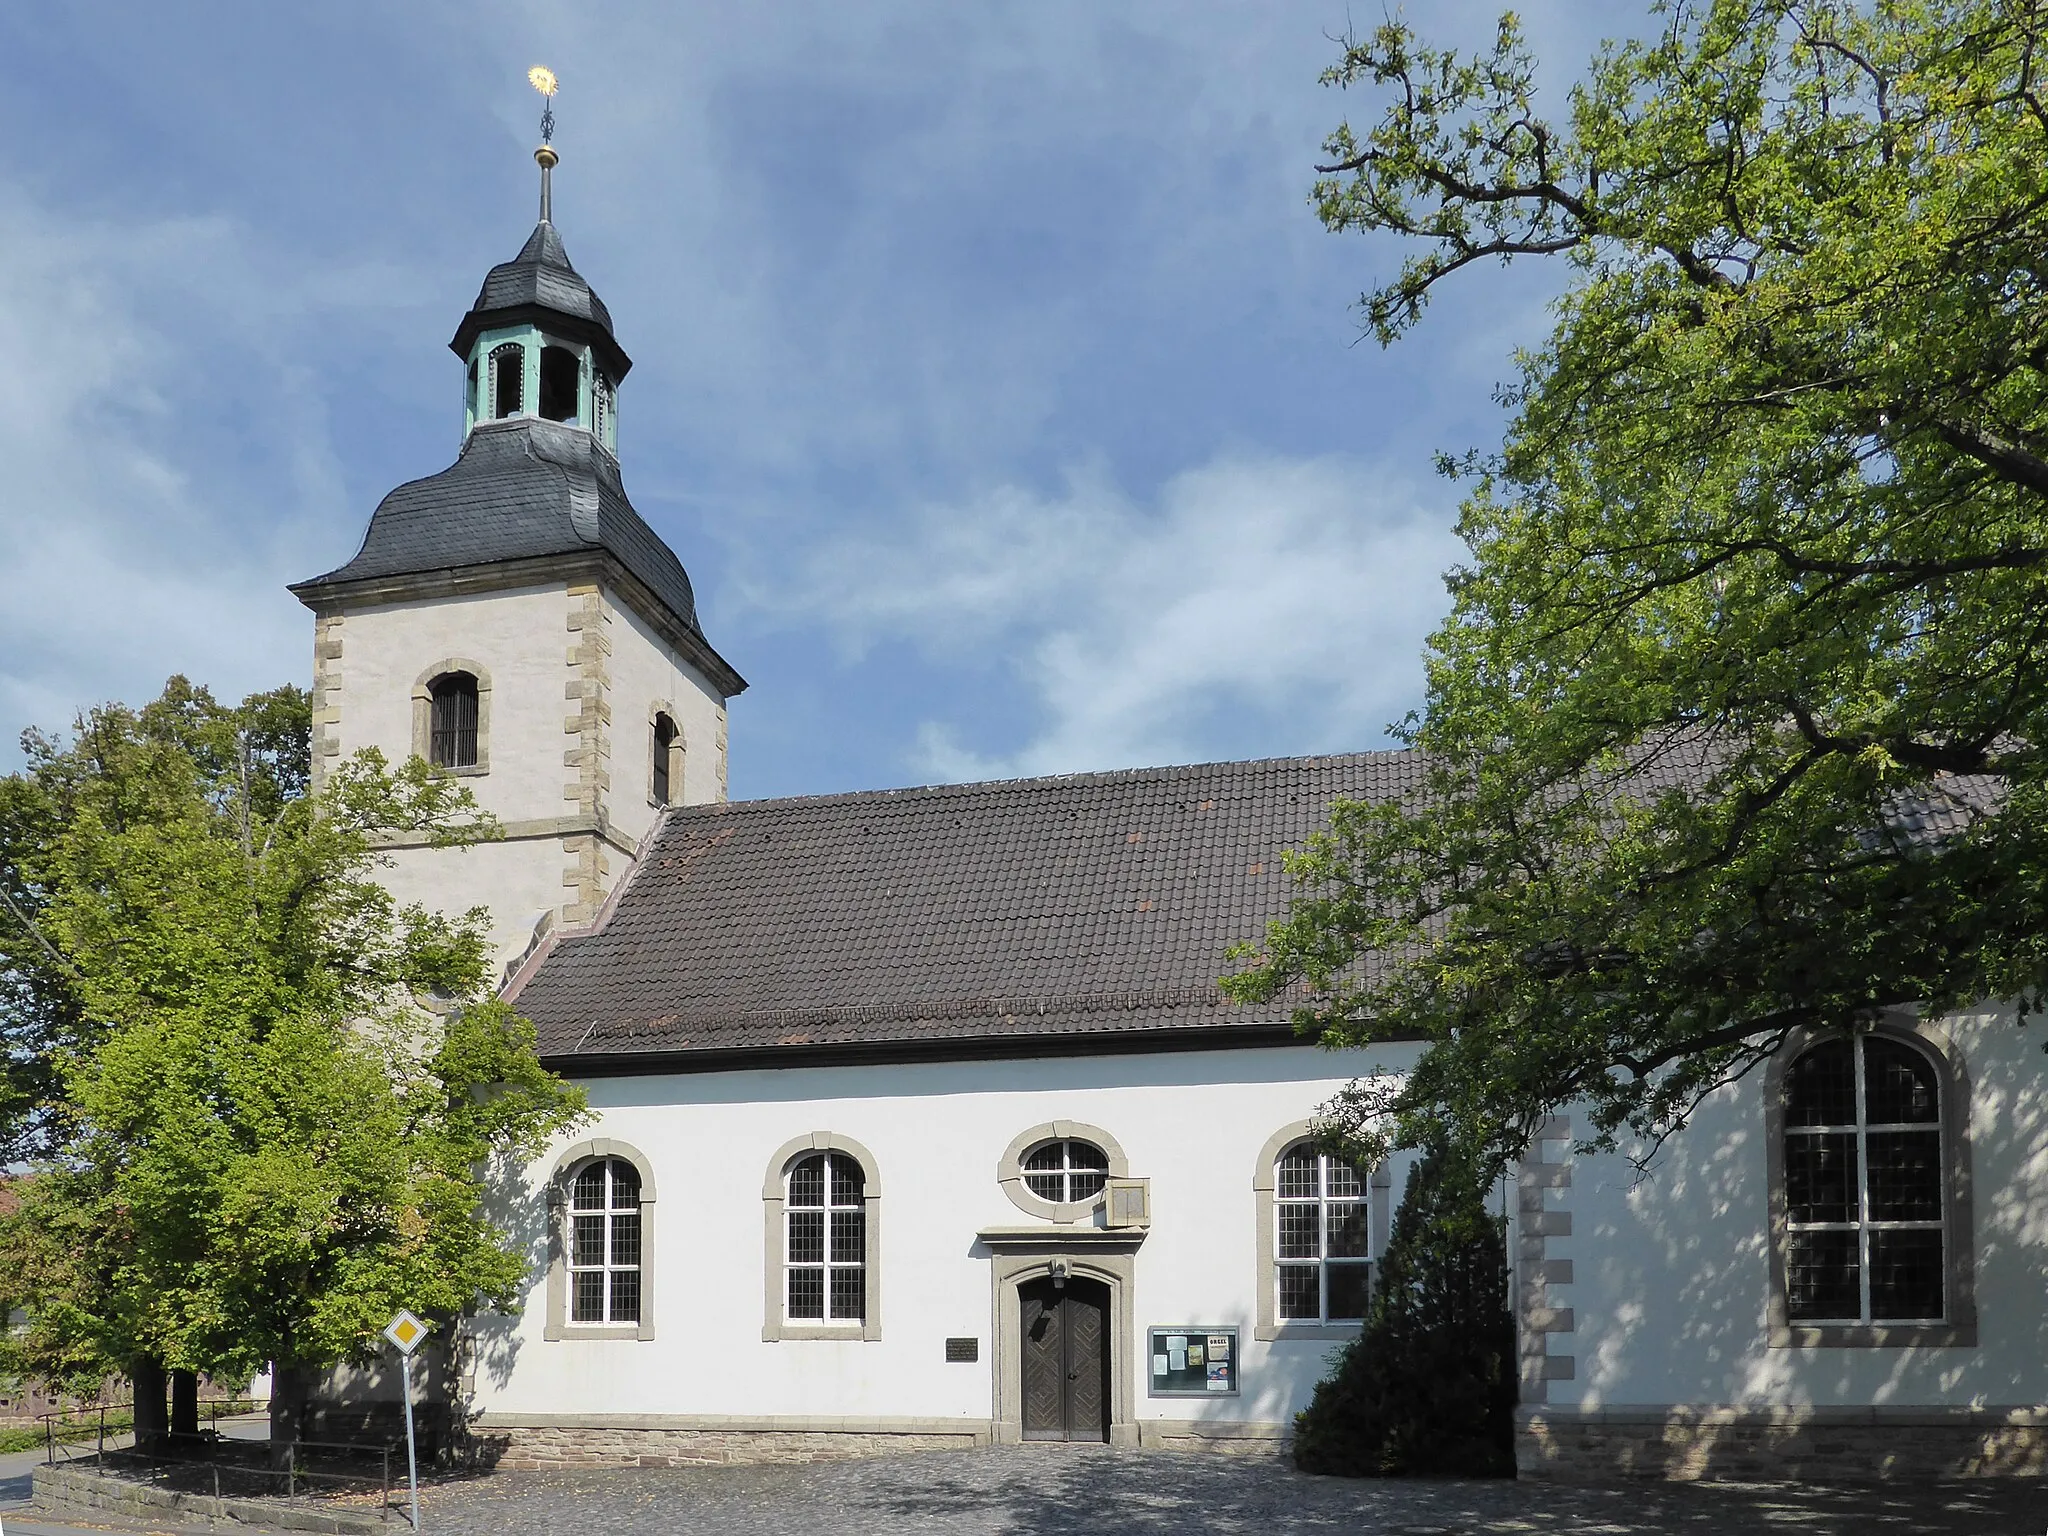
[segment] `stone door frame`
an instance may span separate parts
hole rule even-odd
[[[1023,1444],[1020,1284],[1042,1277],[1075,1276],[1106,1284],[1111,1295],[1108,1313],[1110,1370],[1107,1443],[1128,1448],[1137,1446],[1134,1302],[1134,1258],[1145,1232],[1083,1227],[988,1230],[978,1234],[979,1244],[991,1254],[993,1438],[997,1443]]]

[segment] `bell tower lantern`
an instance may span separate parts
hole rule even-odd
[[[515,257],[491,269],[449,344],[464,366],[463,443],[452,466],[394,489],[376,508],[353,558],[290,589],[315,614],[314,767],[316,782],[340,756],[374,745],[394,762],[416,754],[469,781],[478,801],[504,825],[504,840],[464,850],[398,847],[387,880],[397,898],[449,912],[489,908],[500,964],[516,960],[547,926],[590,921],[666,805],[724,799],[726,792],[726,704],[747,685],[703,635],[685,567],[628,501],[618,460],[617,391],[632,366],[602,301],[571,264],[553,220],[551,174],[557,163],[551,106],[542,121],[540,219]]]

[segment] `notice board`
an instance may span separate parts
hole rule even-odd
[[[1148,1328],[1150,1396],[1195,1396],[1234,1395],[1238,1393],[1239,1346],[1238,1329],[1233,1325],[1173,1325]]]

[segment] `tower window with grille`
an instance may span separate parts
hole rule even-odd
[[[1861,1324],[1940,1321],[1947,1314],[1942,1090],[1933,1062],[1917,1047],[1882,1035],[1824,1042],[1800,1055],[1787,1072],[1783,1158],[1786,1221],[1785,1282],[1788,1315],[1794,1322]]]
[[[477,678],[469,673],[457,672],[440,676],[430,686],[430,761],[437,765],[452,768],[475,767],[478,761],[479,688]]]
[[[641,1181],[636,1168],[621,1158],[596,1159],[579,1170],[572,1185],[570,1246],[571,1322],[584,1324],[635,1323],[641,1318]]]
[[[490,355],[490,370],[493,419],[500,419],[520,414],[524,409],[524,347],[514,341],[495,348]]]
[[[865,1175],[858,1161],[842,1152],[809,1154],[790,1165],[786,1181],[785,1313],[788,1321],[820,1323],[866,1320],[866,1229]]]
[[[541,349],[539,388],[539,413],[545,420],[573,423],[579,419],[579,391],[581,364],[578,355],[567,348],[550,344]]]
[[[672,775],[671,771],[679,734],[677,726],[671,717],[665,713],[656,713],[652,735],[651,798],[656,805],[671,804]]]
[[[1305,1143],[1286,1150],[1277,1163],[1274,1206],[1277,1309],[1280,1320],[1319,1323],[1348,1322],[1363,1318],[1370,1282],[1368,1181],[1354,1165]]]

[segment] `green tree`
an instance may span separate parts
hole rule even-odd
[[[1360,1335],[1338,1351],[1333,1370],[1297,1417],[1293,1456],[1304,1471],[1347,1476],[1512,1476],[1513,1419],[1517,1398],[1515,1332],[1508,1305],[1504,1219],[1488,1212],[1486,1182],[1441,1144],[1417,1162],[1402,1197],[1386,1252],[1374,1272],[1375,1288]]]
[[[1349,42],[1328,83],[1373,90],[1383,109],[1370,129],[1338,128],[1314,200],[1328,228],[1397,235],[1413,248],[1398,277],[1361,301],[1366,325],[1387,345],[1414,326],[1443,283],[1470,265],[1562,257],[1566,282],[1547,341],[1517,358],[1501,447],[1444,466],[1468,479],[1451,615],[1430,643],[1425,707],[1404,732],[1429,758],[1428,784],[1400,805],[1347,805],[1293,865],[1299,897],[1231,985],[1247,999],[1306,984],[1302,1022],[1334,1043],[1418,1036],[1430,1047],[1406,1084],[1355,1084],[1337,1114],[1367,1147],[1446,1131],[1497,1168],[1555,1105],[1586,1102],[1597,1141],[1668,1135],[1703,1094],[1751,1069],[1802,1026],[1841,1028],[1882,1006],[2037,996],[2048,969],[2048,668],[2048,297],[2040,254],[2048,247],[2048,12],[2023,0],[1705,0],[1661,6],[1652,40],[1604,47],[1558,121],[1538,111],[1532,59],[1512,16],[1476,56],[1425,46],[1399,21]]]
[[[380,840],[400,833],[453,847],[495,834],[464,787],[416,758],[393,770],[372,750],[341,763],[317,798],[308,793],[306,695],[287,689],[229,708],[179,679],[140,713],[109,705],[85,716],[69,744],[35,736],[13,790],[46,830],[7,876],[23,894],[8,914],[50,974],[46,1069],[62,1091],[41,1103],[38,1136],[49,1151],[3,1235],[13,1295],[32,1321],[14,1350],[31,1373],[70,1381],[166,1367],[235,1376],[275,1363],[274,1440],[294,1436],[309,1384],[333,1364],[375,1353],[377,1332],[399,1306],[445,1316],[517,1302],[525,1260],[484,1209],[483,1184],[494,1165],[529,1154],[581,1113],[582,1097],[538,1065],[530,1026],[485,992],[485,913],[451,919],[395,902],[377,878]]]

